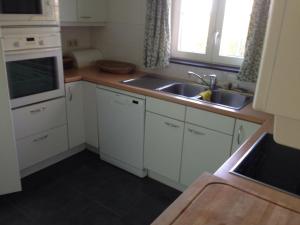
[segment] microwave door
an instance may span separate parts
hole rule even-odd
[[[37,15],[42,15],[43,13],[43,9],[42,11],[43,6],[42,4],[42,0],[25,0],[27,1],[21,0],[0,0],[0,10],[1,14],[14,14]]]
[[[10,55],[6,57],[6,68],[10,94],[11,102],[13,108],[19,107],[55,98],[64,96],[63,77],[62,67],[61,54],[56,51],[52,52],[44,53],[33,53]]]

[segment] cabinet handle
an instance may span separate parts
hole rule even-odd
[[[196,135],[199,135],[204,136],[205,134],[205,133],[197,131],[193,129],[189,128],[188,131]]]
[[[73,96],[71,87],[69,87],[69,101],[71,102],[73,100]]]
[[[47,108],[46,107],[42,107],[42,108],[31,110],[30,113],[33,114],[41,113],[41,112],[46,110]]]
[[[33,142],[36,142],[34,143],[42,141],[47,139],[49,135],[44,135],[44,136],[34,139]]]
[[[173,124],[169,122],[165,122],[165,126],[166,125],[173,128],[179,128],[180,126]]]
[[[237,142],[239,146],[241,143],[241,135],[243,127],[244,126],[240,126],[238,131]]]
[[[84,19],[91,19],[93,17],[89,16],[82,16],[79,18]]]

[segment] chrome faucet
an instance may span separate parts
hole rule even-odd
[[[188,75],[193,76],[199,78],[202,82],[203,83],[207,86],[212,90],[215,90],[217,85],[217,76],[213,74],[211,75],[200,75],[191,71],[190,72],[189,70]],[[209,77],[210,81],[210,83],[208,83],[205,79],[205,77]]]

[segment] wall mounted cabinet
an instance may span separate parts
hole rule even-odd
[[[62,26],[103,26],[107,19],[107,0],[60,0],[60,17]]]

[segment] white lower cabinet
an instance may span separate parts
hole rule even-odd
[[[83,104],[84,118],[85,136],[85,140],[87,144],[97,149],[99,145],[98,142],[98,125],[97,104],[97,97],[96,93],[97,85],[89,82],[82,82],[83,92]]]
[[[85,129],[84,122],[83,101],[83,97],[82,82],[72,82],[74,83],[70,83],[66,84],[66,97],[67,113],[68,127],[69,141],[69,145],[70,149],[85,143]]]
[[[65,124],[64,126],[56,128],[22,139],[17,140],[17,144],[18,154],[20,169],[22,170],[34,165],[45,160],[61,153],[68,150],[68,146],[67,127]]]
[[[182,147],[183,140],[184,122],[172,119],[152,113],[148,112],[146,113],[145,136],[145,151],[144,155],[145,163],[145,167],[167,178],[176,182],[179,182]]]
[[[236,124],[235,125],[233,141],[232,148],[232,153],[233,153],[252,135],[261,127],[259,124],[257,124],[241,120],[236,120]]]
[[[180,183],[186,186],[190,185],[194,181],[199,177],[202,173],[207,172],[213,173],[227,160],[230,155],[230,151],[232,139],[232,136],[222,133],[204,128],[186,123],[185,127],[184,138],[183,150],[182,155],[182,159],[181,174]]]

